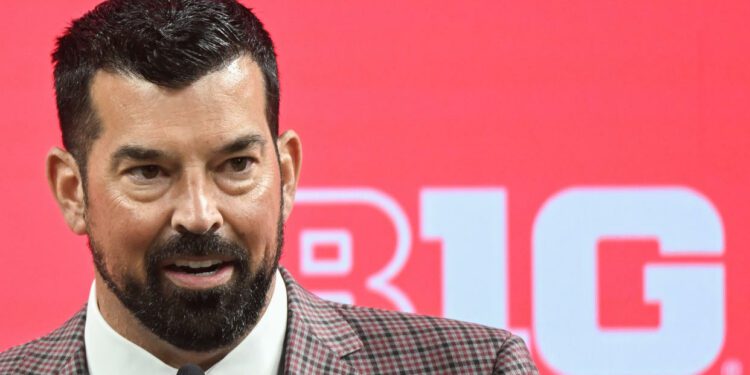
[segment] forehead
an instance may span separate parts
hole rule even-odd
[[[265,90],[261,70],[249,57],[242,56],[221,69],[206,75],[190,85],[180,89],[169,89],[130,75],[105,71],[97,72],[92,82],[91,91],[92,105],[101,127],[100,137],[94,142],[92,152],[97,148],[110,150],[126,143],[137,143],[142,145],[163,147],[220,143],[241,134],[255,133],[270,138],[265,112]]]

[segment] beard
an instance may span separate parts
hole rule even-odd
[[[266,304],[266,298],[279,263],[283,242],[283,220],[279,214],[275,254],[262,260],[257,271],[250,270],[249,250],[214,233],[206,234],[185,233],[176,235],[165,242],[151,246],[145,254],[146,276],[145,284],[130,274],[121,274],[122,285],[117,284],[107,268],[104,253],[89,233],[89,244],[95,266],[108,288],[114,293],[125,307],[150,331],[173,346],[184,350],[204,352],[229,346],[236,342],[256,325]],[[225,285],[204,290],[191,290],[177,287],[162,276],[164,260],[185,256],[201,257],[208,256],[219,256],[232,259],[234,270],[232,277]]]

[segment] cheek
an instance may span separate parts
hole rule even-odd
[[[146,205],[139,205],[129,204],[124,200],[113,198],[103,200],[101,196],[91,199],[89,207],[89,235],[93,238],[106,261],[109,271],[116,280],[120,281],[119,275],[126,274],[133,275],[139,278],[145,277],[145,254],[148,248],[159,238],[159,234],[164,226],[165,219],[164,210],[153,203]]]
[[[269,184],[269,187],[260,192],[256,189],[253,193],[240,197],[234,197],[228,201],[224,215],[225,225],[229,226],[242,244],[248,249],[251,260],[256,265],[275,254],[277,242],[277,233],[280,210],[280,201],[281,197],[278,190],[278,186],[274,189],[273,184]]]

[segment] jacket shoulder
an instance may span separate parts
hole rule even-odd
[[[358,334],[363,344],[363,350],[353,353],[349,359],[360,366],[364,365],[377,373],[485,373],[508,374],[538,374],[524,342],[518,337],[505,330],[487,327],[482,325],[448,319],[346,305],[332,304]]]
[[[41,374],[56,373],[62,368],[72,364],[76,367],[81,367],[80,362],[85,363],[84,338],[85,308],[78,312],[61,326],[49,334],[24,344],[10,348],[0,354],[0,374]]]

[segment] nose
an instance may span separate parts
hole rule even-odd
[[[207,177],[204,173],[186,173],[182,188],[175,200],[175,206],[171,223],[173,229],[180,233],[204,234],[217,231],[223,224],[223,218],[217,206],[217,203]]]

